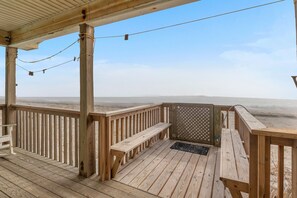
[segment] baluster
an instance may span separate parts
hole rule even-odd
[[[297,197],[297,140],[295,140],[293,141],[292,152],[292,198]]]
[[[121,140],[120,141],[121,136],[120,127],[120,118],[119,118],[117,119],[116,120],[116,143],[120,142]]]
[[[70,165],[74,166],[73,153],[73,134],[74,136],[73,131],[73,118],[69,117],[69,161]]]
[[[58,138],[57,133],[59,120],[58,122],[58,116],[55,116],[54,114],[54,137],[53,141],[54,145],[54,160],[57,160],[58,158],[58,154],[57,150],[58,144]]]
[[[78,151],[79,143],[79,134],[78,136],[79,130],[79,120],[77,117],[75,120],[75,151],[74,149],[75,153],[75,167],[78,167],[79,155]]]
[[[41,114],[41,155],[44,156],[45,151],[44,153],[45,148],[44,150],[45,142],[45,114]]]
[[[53,125],[53,116],[51,115],[49,115],[49,158],[52,159],[53,157],[53,133],[55,125]]]
[[[59,133],[58,131],[59,135],[59,161],[62,162],[62,159],[63,155],[62,157],[63,149],[62,145],[63,143],[63,117],[61,116],[59,116]]]
[[[45,146],[45,157],[49,157],[49,149],[48,151],[49,147],[49,125],[48,114],[43,115],[46,117],[44,117],[45,121],[44,120],[45,124],[45,140],[44,138]]]
[[[278,198],[283,198],[284,184],[284,146],[279,145],[278,148]]]
[[[37,130],[36,132],[37,136],[36,134],[37,150],[36,148],[37,152],[35,153],[40,154],[40,145],[41,147],[40,141],[41,127],[40,120],[41,122],[40,117],[41,115],[38,113],[36,113],[37,121]]]
[[[115,138],[114,125],[114,120],[111,120],[111,125],[110,123],[111,127],[110,125],[111,129],[111,144],[112,146],[115,142]]]
[[[68,127],[69,129],[67,119],[68,119],[65,115],[64,117],[64,153],[63,151],[64,157],[64,163],[67,164],[68,162]]]

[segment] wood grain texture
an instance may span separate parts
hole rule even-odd
[[[90,112],[94,111],[94,104],[93,81],[93,70],[94,38],[94,28],[86,24],[81,24],[80,27],[80,105],[79,144],[79,165],[80,175],[87,177],[91,176],[95,171],[95,144],[94,123],[90,116]]]

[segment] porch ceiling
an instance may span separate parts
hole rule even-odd
[[[49,0],[45,1],[41,0],[0,0],[0,45],[5,46],[9,45],[23,49],[32,49],[37,48],[39,43],[45,40],[78,31],[78,25],[82,23],[87,23],[93,26],[98,26],[122,20],[176,6],[197,1],[199,0]]]

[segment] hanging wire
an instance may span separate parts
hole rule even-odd
[[[141,31],[128,34],[115,35],[107,36],[92,37],[90,38],[94,40],[93,45],[93,50],[94,52],[95,44],[95,39],[99,39],[121,38],[124,37],[125,41],[129,39],[129,36],[133,36],[162,30],[175,27],[198,22],[215,18],[221,17],[223,16],[232,14],[249,10],[267,6],[278,3],[284,2],[286,0],[276,0],[278,1],[268,2],[270,3],[261,4],[245,8],[232,11],[214,15],[197,19],[184,22],[155,28]],[[52,55],[42,59],[32,61],[28,61],[17,58],[20,62],[25,63],[36,63],[50,59],[60,54],[68,49],[81,40],[77,38],[77,40],[66,47],[62,50]],[[40,70],[32,71],[29,70],[24,67],[17,64],[17,66],[26,71],[29,72],[29,75],[35,73],[41,72],[45,73],[45,71],[58,67],[59,67],[73,61],[78,60],[79,60],[79,57],[77,58],[74,57],[74,59],[64,62],[60,64],[45,68]]]
[[[41,62],[52,58],[62,53],[74,45],[79,42],[79,39],[77,39],[77,40],[66,47],[60,51],[50,56],[37,60],[32,61],[28,61],[17,58],[17,60],[18,60],[23,63],[31,63],[29,64]]]
[[[33,76],[34,73],[38,73],[41,72],[45,73],[45,71],[59,67],[69,63],[72,62],[78,61],[80,57],[75,57],[72,59],[59,64],[48,67],[38,70],[34,70],[32,71],[18,64],[16,64],[18,67],[25,71],[29,73],[30,76]]]
[[[117,35],[105,36],[95,37],[95,39],[105,39],[116,38],[120,38],[124,37],[126,41],[129,36],[133,36],[148,33],[157,31],[165,29],[174,28],[172,27],[182,26],[187,24],[194,23],[202,21],[220,17],[232,14],[249,10],[267,6],[278,3],[284,2],[286,0],[278,0],[276,1],[275,1],[263,4],[253,6],[245,8],[232,11],[218,14],[210,16],[192,20],[170,25],[160,27],[146,30],[132,33],[126,34]]]
[[[25,71],[29,72],[31,70],[29,70],[24,67],[17,64],[16,64],[18,67]]]

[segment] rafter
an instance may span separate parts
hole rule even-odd
[[[79,24],[87,22],[89,24],[93,26],[98,26],[118,21],[153,12],[172,7],[192,2],[199,1],[197,0],[99,0],[84,6],[83,6],[57,16],[31,24],[16,30],[12,31],[11,36],[12,37],[11,46],[27,49],[35,48],[37,44],[45,40],[78,31]]]

